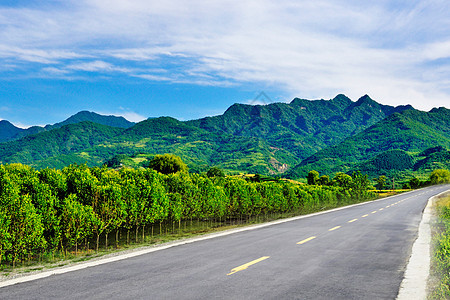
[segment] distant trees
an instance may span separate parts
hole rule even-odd
[[[439,170],[434,170],[430,175],[430,180],[432,184],[450,183],[450,171],[445,169],[437,169]]]
[[[313,170],[309,172],[307,176],[307,183],[310,185],[314,185],[318,184],[319,178],[319,172]]]
[[[184,163],[180,157],[172,154],[164,154],[162,155],[156,155],[149,163],[149,167],[163,174],[168,174],[180,172],[187,172],[188,168],[186,164]]]
[[[213,167],[208,170],[207,175],[209,177],[225,177],[224,171],[217,167]]]
[[[384,189],[387,179],[387,177],[383,175],[382,175],[377,178],[376,179],[376,187],[379,191],[380,190]]]

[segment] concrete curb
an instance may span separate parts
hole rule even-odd
[[[432,206],[435,198],[439,197],[439,196],[449,192],[448,190],[430,198],[424,210],[421,222],[420,223],[418,232],[418,236],[412,247],[412,253],[405,272],[403,281],[401,283],[398,295],[396,299],[399,300],[422,299],[427,299],[427,284],[430,271],[430,267],[431,255],[430,251],[431,239],[431,229],[430,222],[432,215]]]

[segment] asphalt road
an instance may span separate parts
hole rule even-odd
[[[448,185],[424,189],[354,207],[275,225],[184,245],[94,267],[0,288],[0,299],[394,299],[398,292],[417,232],[423,210],[430,197],[449,189]]]

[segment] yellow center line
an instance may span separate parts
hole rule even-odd
[[[310,237],[301,241],[296,244],[299,244],[300,245],[312,240],[316,238],[316,236],[311,236],[313,237]]]
[[[353,219],[349,221],[347,222],[350,223],[357,221],[359,219]]]
[[[262,257],[257,259],[250,262],[237,267],[232,269],[230,273],[226,274],[228,275],[231,275],[235,273],[246,269],[250,266],[264,260],[269,258],[271,256],[264,256]]]
[[[361,217],[364,218],[368,216],[368,214],[366,214]]]
[[[380,208],[379,211],[385,210],[384,209],[384,208]]]
[[[372,211],[371,213],[373,214],[377,212],[378,211]]]
[[[341,228],[341,226],[336,226],[332,228],[327,231],[333,231],[337,229]]]

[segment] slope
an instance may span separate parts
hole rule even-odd
[[[81,123],[66,125],[57,129],[40,133],[34,135],[30,135],[18,140],[0,144],[0,163],[11,163],[18,162],[26,164],[34,165],[37,161],[62,154],[68,154],[82,150],[110,139],[122,132],[124,129],[111,127],[90,122],[81,122]]]
[[[357,102],[352,102],[346,95],[341,94],[330,100],[308,100],[295,98],[291,103],[275,103],[267,105],[254,105],[234,104],[222,115],[187,122],[194,126],[219,134],[230,134],[235,136],[254,137],[265,139],[272,147],[280,148],[290,152],[299,159],[303,159],[324,148],[338,143],[349,136],[359,132],[381,120],[392,113],[404,110],[411,107],[395,107],[379,104],[366,95],[360,98]]]
[[[397,149],[416,154],[430,147],[441,146],[445,148],[450,148],[450,110],[445,108],[436,108],[428,112],[424,112],[413,109],[409,109],[402,112],[393,114],[362,132],[354,136],[348,138],[338,145],[332,146],[320,151],[304,160],[297,166],[290,171],[286,176],[296,178],[305,176],[309,171],[314,169],[322,173],[330,173],[340,171],[347,172],[355,169],[355,165],[361,163],[389,150]]]

